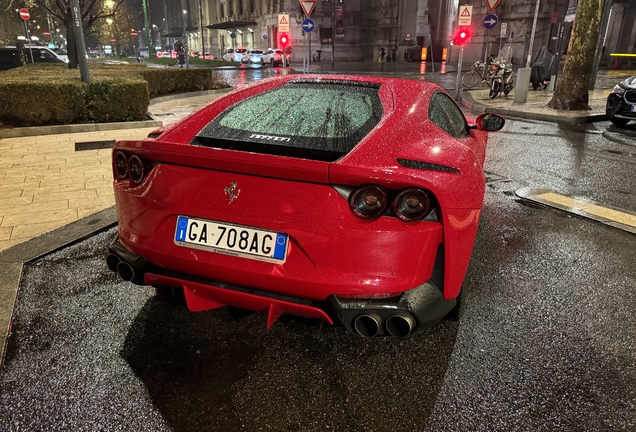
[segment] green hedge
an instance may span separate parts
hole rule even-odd
[[[64,65],[30,64],[22,67],[0,72],[0,122],[21,126],[30,126],[52,124],[66,124],[82,122],[114,122],[130,120],[145,120],[150,97],[173,93],[186,92],[217,88],[227,86],[215,81],[210,69],[181,69],[149,68],[144,65],[108,65],[94,64],[89,67],[91,82],[87,84],[81,81],[79,70],[69,69]]]

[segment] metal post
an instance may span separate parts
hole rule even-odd
[[[180,0],[180,4],[182,11],[181,11],[183,31],[182,34],[184,40],[183,42],[183,46],[185,53],[185,67],[189,69],[189,51],[187,34],[186,25],[186,18],[185,13],[186,9],[185,4],[185,0]]]
[[[162,0],[163,4],[164,15],[165,25],[165,29],[167,36],[167,44],[170,48],[171,52],[172,50],[172,46],[170,42],[170,32],[169,27],[167,10],[166,1]]]
[[[562,55],[561,54],[562,39],[564,30],[565,27],[563,23],[560,23],[559,26],[557,44],[557,50],[556,55],[557,59],[557,63],[555,71],[555,75],[551,76],[549,91],[554,91],[557,83],[559,67]]]
[[[460,81],[462,69],[463,54],[464,50],[464,46],[462,45],[461,45],[458,64],[458,68],[456,82],[456,87],[455,100],[459,102],[460,98],[461,88]]]
[[[81,80],[86,83],[90,83],[90,79],[87,62],[85,48],[84,36],[82,22],[81,11],[78,0],[71,0],[71,6],[76,44],[76,52],[80,69],[81,76]]]
[[[147,7],[146,0],[142,0],[142,4],[144,16],[145,30],[147,42],[148,52],[148,58],[152,57],[153,51],[153,45],[150,33],[150,27],[148,17]]]
[[[331,64],[332,68],[334,67],[335,55],[335,38],[336,34],[335,23],[335,1],[336,0],[332,1],[332,13],[331,17],[332,33],[332,41],[331,60]]]
[[[25,32],[25,36],[29,45],[29,51],[31,59],[31,63],[34,63],[33,53],[32,53],[30,36],[29,35],[27,24],[27,22],[23,20],[24,28]]]
[[[431,50],[430,49],[431,57],[432,69],[432,73],[435,73],[434,68],[434,60],[433,47],[431,35],[429,30],[428,36],[429,38],[429,43]]]
[[[599,29],[599,33],[594,59],[592,74],[590,78],[589,86],[589,90],[594,90],[601,54],[602,56],[602,49],[605,43],[605,38],[609,19],[611,11],[613,4],[613,0],[605,0],[604,5],[603,13]]]
[[[540,4],[540,0],[537,0],[536,3],[535,13],[534,17],[532,30],[531,32],[531,36],[527,58],[526,68],[530,68],[531,61],[531,57],[532,53],[534,40],[536,28],[538,15]]]
[[[205,60],[205,47],[204,38],[203,13],[201,0],[199,0],[200,16],[201,37],[202,45],[202,55]],[[254,48],[253,45],[252,48]]]

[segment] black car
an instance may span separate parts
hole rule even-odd
[[[611,93],[608,97],[606,105],[606,114],[613,124],[620,127],[625,126],[631,120],[636,120],[636,76],[633,76],[616,85],[613,89]]]
[[[16,48],[0,48],[0,70],[6,70],[21,66],[26,63],[25,59]]]

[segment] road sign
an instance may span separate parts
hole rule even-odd
[[[278,17],[278,31],[281,32],[289,32],[289,15],[287,14],[279,14]]]
[[[494,9],[499,5],[500,1],[501,0],[485,0],[485,3],[489,11],[489,12],[493,12]]]
[[[558,13],[557,12],[553,12],[551,20],[552,25],[553,24],[557,23],[558,15]]]
[[[28,21],[30,18],[30,14],[27,8],[22,8],[19,10],[19,14],[20,16],[24,21]]]
[[[315,8],[316,0],[299,0],[300,5],[306,17],[309,18]]]
[[[303,30],[306,32],[310,32],[314,29],[315,25],[314,26],[314,21],[308,18],[307,18],[303,21],[302,26]]]
[[[50,31],[48,30],[44,30],[43,32],[43,36],[48,37],[52,36],[51,35]]]
[[[496,15],[494,14],[489,14],[488,16],[487,14],[483,21],[483,25],[486,29],[490,30],[494,28],[497,24],[498,23],[498,19]]]
[[[459,15],[458,26],[470,26],[472,17],[472,6],[461,5],[459,8]]]
[[[502,38],[506,37],[507,33],[507,23],[501,23],[500,32],[500,37]]]
[[[135,31],[131,31],[131,37],[137,37],[138,35],[139,34]]]
[[[264,40],[267,40],[268,39],[268,35],[264,34],[263,37]]]

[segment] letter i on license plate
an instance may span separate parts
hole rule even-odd
[[[285,262],[288,243],[288,234],[279,233],[243,226],[214,221],[190,218],[178,215],[174,241],[179,246],[213,251],[213,252],[276,263],[280,264]]]

